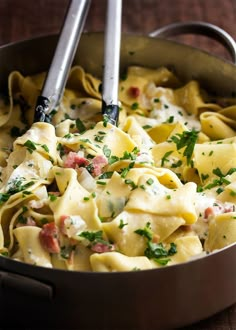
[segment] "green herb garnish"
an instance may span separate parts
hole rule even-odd
[[[127,225],[128,225],[128,223],[124,223],[123,219],[120,219],[120,222],[118,228],[122,229],[124,227]]]
[[[171,141],[172,141],[176,144],[177,150],[181,149],[185,147],[185,149],[183,155],[186,156],[187,160],[187,164],[189,165],[190,163],[194,148],[195,145],[198,137],[198,132],[194,130],[190,131],[185,131],[181,134],[177,134],[171,137]]]
[[[76,128],[78,129],[79,133],[83,133],[86,129],[85,125],[83,123],[80,119],[81,118],[77,118],[76,121]]]
[[[169,162],[169,161],[168,157],[173,153],[172,149],[171,151],[166,152],[162,158],[161,161],[161,166],[163,167],[165,163],[165,162]]]
[[[27,150],[31,153],[33,153],[34,150],[36,150],[36,143],[32,142],[34,141],[28,140],[23,144],[26,148],[27,146]]]

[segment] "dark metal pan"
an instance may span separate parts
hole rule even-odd
[[[133,272],[107,273],[72,272],[45,268],[22,263],[0,256],[0,323],[3,327],[28,328],[55,329],[106,330],[110,329],[119,330],[148,330],[174,328],[190,324],[213,315],[236,302],[236,244],[199,259],[182,264],[159,269]],[[236,66],[228,62],[202,51],[167,40],[141,36],[123,35],[121,50],[121,70],[131,64],[153,67],[165,66],[173,68],[178,76],[185,81],[195,78],[207,89],[220,95],[230,95],[236,88]],[[24,74],[31,74],[46,70],[49,66],[57,40],[57,36],[49,36],[5,46],[0,49],[0,89],[6,88],[8,74],[13,70],[19,70]],[[103,33],[89,33],[82,36],[75,58],[75,63],[81,65],[88,71],[98,76],[102,77],[103,43]],[[44,52],[39,55],[37,50],[43,48]]]

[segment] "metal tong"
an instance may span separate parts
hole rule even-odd
[[[117,125],[119,116],[118,88],[119,82],[119,71],[120,53],[121,31],[122,2],[122,0],[108,0],[105,35],[104,60],[103,82],[102,85],[102,112],[105,119],[114,125]]]
[[[34,122],[50,122],[51,120],[50,112],[58,106],[61,100],[70,69],[77,47],[84,25],[90,6],[91,0],[72,0],[68,9],[53,58],[40,96],[39,95],[35,109]]]

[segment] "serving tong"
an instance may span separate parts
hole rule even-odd
[[[77,47],[85,22],[90,6],[91,0],[71,0],[64,22],[53,58],[44,83],[41,95],[38,97],[35,109],[34,118],[34,122],[50,122],[51,117],[50,115],[51,111],[57,107],[61,100],[70,69]]]
[[[35,109],[34,122],[51,122],[51,117],[50,112],[57,107],[61,100],[70,69],[78,44],[84,25],[88,12],[91,0],[72,0],[69,7],[60,35],[53,59],[45,80],[41,95],[39,95]],[[118,123],[119,112],[118,95],[119,73],[120,50],[121,30],[122,0],[108,0],[105,35],[104,58],[104,66],[102,96],[102,112],[106,120],[115,125]]]
[[[102,83],[102,112],[105,118],[112,124],[117,125],[119,116],[119,106],[118,95],[119,75],[120,52],[121,34],[121,28],[122,6],[122,0],[108,0],[105,35],[104,58],[103,85]]]

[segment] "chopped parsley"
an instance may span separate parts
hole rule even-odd
[[[113,173],[113,171],[108,171],[110,172],[105,172],[100,175],[99,178],[100,179],[108,179],[112,177]]]
[[[142,229],[138,229],[134,231],[137,234],[146,238],[150,241],[152,240],[152,236],[153,234],[151,230],[151,226],[150,222],[147,222],[144,228]]]
[[[111,165],[116,162],[120,160],[120,158],[116,156],[112,155],[113,156],[110,156],[108,161],[109,165]]]
[[[169,260],[170,262],[170,259],[166,257],[172,256],[177,253],[177,248],[175,243],[170,243],[170,247],[168,250],[164,247],[163,243],[153,243],[150,241],[148,241],[146,250],[145,251],[145,256],[146,256],[150,259],[154,259],[157,263],[166,265]]]
[[[210,155],[211,157],[214,152],[212,149],[209,153],[209,157]]]
[[[92,198],[95,198],[96,197],[96,193],[94,192],[91,193]]]
[[[214,172],[212,173],[220,177],[221,178],[226,176],[229,175],[234,174],[232,173],[236,172],[236,168],[233,168],[229,169],[229,171],[225,174],[223,174],[219,168],[215,168],[215,170],[214,168],[212,172]]]
[[[76,128],[78,129],[79,133],[81,133],[85,132],[86,128],[82,121],[79,119],[81,118],[77,118],[76,121]]]
[[[107,182],[98,180],[95,182],[99,185],[106,185],[106,183]]]
[[[32,192],[30,191],[25,190],[23,191],[22,192],[22,196],[23,198],[27,196],[32,194]]]
[[[124,227],[127,225],[128,225],[128,223],[124,223],[123,219],[120,219],[120,222],[118,228],[122,229]]]
[[[177,168],[181,166],[182,165],[182,161],[180,160],[176,161],[178,162],[172,164],[171,167],[172,168]]]
[[[125,178],[130,170],[135,164],[135,162],[131,162],[128,166],[129,167],[124,168],[121,170],[121,174],[120,174],[122,178]]]
[[[105,245],[109,245],[110,247],[110,242],[107,241],[103,239],[103,232],[102,230],[100,231],[95,231],[97,232],[89,231],[85,231],[81,232],[78,236],[83,238],[87,240],[91,243],[92,243],[91,246],[93,246],[98,243],[104,244]]]
[[[9,199],[11,195],[8,193],[0,193],[0,205],[1,205]]]
[[[67,133],[69,134],[64,135],[64,138],[68,139],[72,138],[73,135],[71,133]]]
[[[10,182],[10,188],[8,190],[8,194],[12,194],[11,195],[25,190],[31,186],[35,183],[34,181],[30,181],[24,184],[23,183],[24,178],[17,178]]]
[[[174,121],[174,116],[170,116],[167,120],[166,122],[169,123],[173,123]]]
[[[133,191],[136,187],[137,189],[137,185],[134,183],[135,182],[130,179],[125,179],[125,184],[129,185],[132,189]]]
[[[198,132],[195,130],[191,130],[193,131],[184,131],[181,135],[180,133],[175,135],[171,137],[171,141],[172,141],[176,144],[177,150],[179,150],[185,147],[185,149],[183,155],[186,156],[187,160],[187,164],[189,165],[191,161],[191,158],[193,153],[194,147],[196,143],[198,136]]]
[[[60,157],[63,157],[65,154],[65,150],[62,144],[60,142],[57,146],[57,151],[59,151]]]
[[[165,163],[165,162],[169,162],[169,161],[168,157],[173,153],[172,149],[171,151],[166,152],[162,158],[161,161],[161,166],[163,167]]]
[[[47,145],[45,144],[41,145],[42,149],[43,148],[47,153],[49,153],[49,149]]]
[[[133,152],[124,151],[123,156],[119,159],[122,160],[127,160],[125,159],[135,160],[137,157],[137,153],[138,155],[139,150],[136,146],[132,151]]]
[[[103,126],[106,127],[107,127],[108,121],[109,123],[109,119],[108,115],[104,114],[103,119]]]
[[[80,139],[80,141],[86,143],[90,143],[91,145],[91,141],[87,138],[85,139]]]
[[[28,140],[23,144],[26,148],[27,146],[27,150],[31,153],[33,153],[34,150],[36,150],[36,143],[32,142],[34,141]]]
[[[146,130],[148,129],[151,129],[153,127],[150,125],[145,125],[141,127]]]
[[[151,178],[150,178],[145,182],[149,185],[152,185],[154,182],[155,181]]]
[[[203,174],[202,172],[201,176],[201,180],[204,181],[209,178],[209,174]]]
[[[151,227],[149,221],[143,229],[136,229],[135,233],[144,237],[147,239],[147,247],[144,252],[145,256],[149,258],[149,259],[153,259],[154,261],[161,265],[166,265],[171,259],[168,257],[172,256],[177,253],[177,247],[175,243],[170,243],[170,248],[166,249],[163,244],[164,243],[154,243],[152,242],[153,236],[153,232],[151,231]]]
[[[138,102],[134,102],[131,106],[131,109],[134,110],[138,109],[139,105],[139,103]]]
[[[56,199],[57,201],[57,196],[54,194],[49,193],[48,196],[51,202],[55,201]]]
[[[224,188],[220,187],[216,190],[217,195],[218,194],[219,194],[223,192],[224,190]],[[230,193],[230,195],[231,195],[231,194]]]
[[[109,149],[107,145],[104,145],[103,148],[103,152],[106,157],[109,158],[111,154],[111,150]]]
[[[103,142],[104,136],[102,136],[96,135],[94,139],[96,142],[101,142],[99,143]]]
[[[233,174],[236,170],[236,168],[232,168],[225,174],[224,175],[220,169],[221,168],[217,168],[213,169],[212,173],[219,177],[219,179],[215,179],[210,183],[206,186],[205,185],[204,189],[209,189],[213,188],[217,186],[222,186],[224,184],[228,185],[229,183],[230,185],[230,181],[225,178],[227,176]]]

